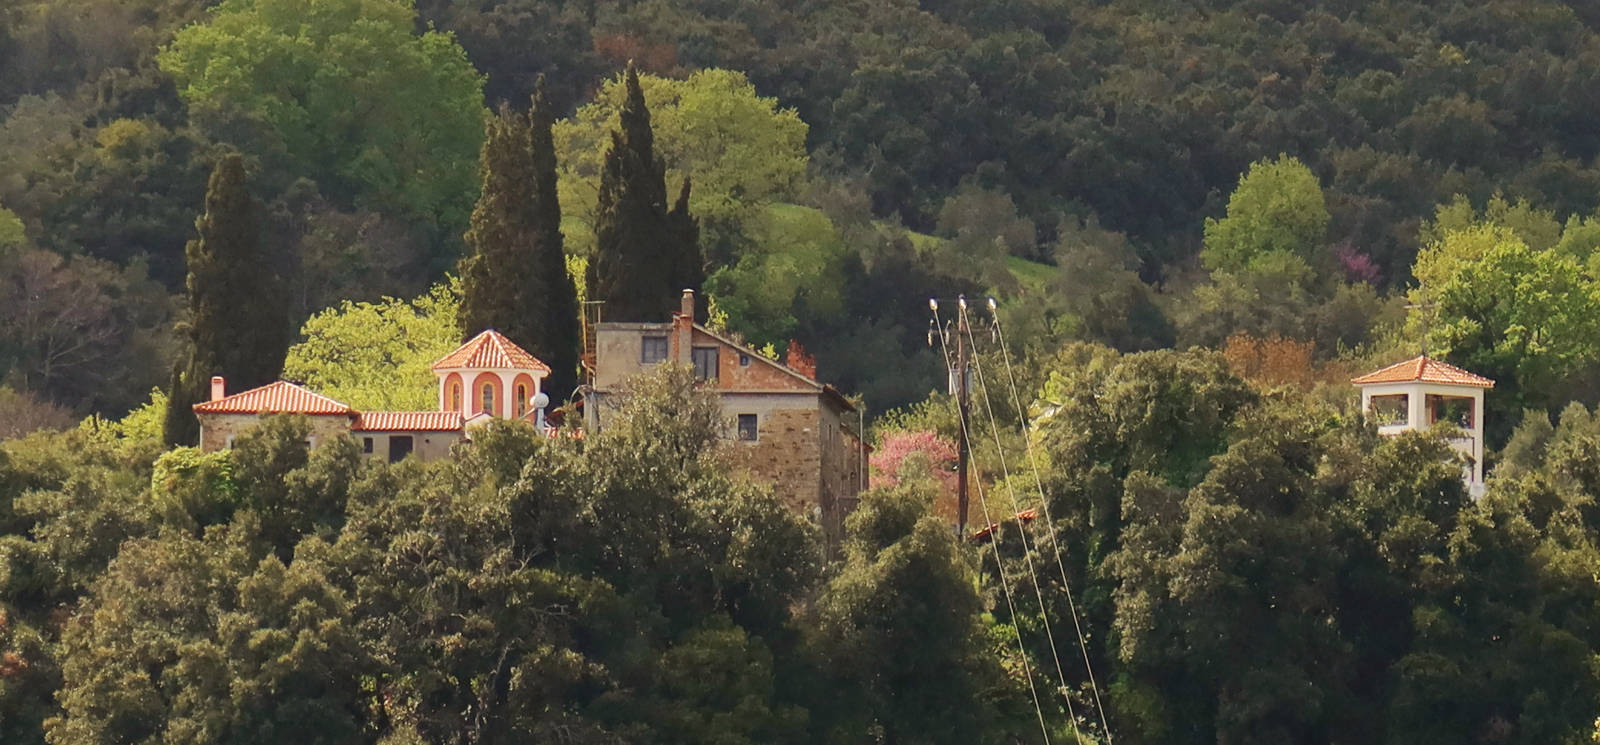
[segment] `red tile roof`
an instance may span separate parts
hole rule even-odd
[[[498,332],[491,329],[481,333],[438,361],[432,366],[433,370],[471,368],[516,369],[551,372],[548,366]]]
[[[1496,384],[1493,380],[1474,374],[1460,368],[1425,356],[1421,356],[1392,365],[1353,379],[1352,383],[1358,385],[1407,382],[1421,382],[1491,388]]]
[[[352,428],[353,431],[457,431],[462,428],[465,418],[458,412],[447,412],[427,411],[423,412],[364,412],[360,414]]]
[[[999,528],[1001,524],[995,523],[987,526],[974,532],[969,536],[968,540],[973,541],[981,541],[989,539]],[[1019,523],[1023,523],[1030,522],[1037,518],[1038,512],[1036,508],[1032,508],[1016,513],[1015,518]]]
[[[312,415],[352,415],[356,412],[345,404],[285,381],[278,381],[268,385],[249,390],[216,400],[194,404],[193,409],[196,413],[213,414],[239,414],[292,413]]]

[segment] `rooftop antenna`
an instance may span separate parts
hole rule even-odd
[[[1414,303],[1409,303],[1404,307],[1409,310],[1416,310],[1421,311],[1421,319],[1422,329],[1420,345],[1421,357],[1428,358],[1428,341],[1430,328],[1429,323],[1430,319],[1428,311],[1437,307],[1437,304],[1433,302],[1418,302]]]

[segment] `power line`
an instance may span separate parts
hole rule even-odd
[[[1050,536],[1062,582],[1063,591],[1067,600],[1098,715],[1108,745],[1115,745],[1095,676],[1078,612],[1065,569],[1058,537],[1049,508],[1049,502],[1044,492],[1041,475],[1033,449],[1026,409],[1022,405],[1001,322],[992,297],[989,302],[998,341],[1007,374],[1012,399],[1022,425],[1025,453],[1030,465],[1040,500],[1041,514],[1045,521],[1046,532]]]
[[[1041,617],[1060,685],[1059,691],[1068,710],[1069,719],[1076,739],[1081,740],[1067,682],[1052,629],[1039,578],[1034,566],[1027,533],[1019,524],[1018,535],[1022,545],[1024,562],[1030,575],[1039,605]],[[998,420],[993,411],[992,401],[988,393],[980,362],[975,357],[973,368],[989,419],[997,454],[1006,488],[1011,500],[1014,514],[1021,514],[1022,508],[1011,480],[1003,446],[1000,440]],[[962,317],[959,327],[965,329],[973,350],[977,346],[968,321],[966,305],[962,303],[959,310]]]
[[[991,543],[1004,598],[1011,615],[1020,659],[1041,730],[1045,745],[1050,743],[1049,732],[1033,677],[1020,627],[1016,622],[1016,608],[999,550],[1000,534],[996,532]],[[936,300],[930,299],[929,306],[933,316],[934,328],[939,330],[938,335],[947,370],[951,370],[951,359]],[[993,525],[980,479],[977,490],[986,525]],[[971,450],[964,410],[960,419],[960,429],[963,443]],[[965,535],[958,533],[957,541],[965,541]],[[964,305],[964,298],[959,302]]]

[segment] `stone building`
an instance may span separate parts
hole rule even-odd
[[[861,437],[861,412],[837,390],[816,380],[814,368],[806,369],[802,363],[783,365],[736,341],[693,322],[694,294],[686,289],[678,312],[666,323],[601,322],[592,326],[590,382],[585,414],[587,427],[603,429],[609,406],[607,402],[628,379],[668,360],[691,367],[718,394],[727,422],[729,440],[736,446],[735,457],[758,479],[770,484],[789,506],[815,519],[830,537],[840,536],[843,517],[853,509],[865,482],[865,449]]]
[[[228,396],[224,378],[212,378],[210,400],[193,406],[201,427],[200,448],[208,452],[232,447],[235,437],[259,425],[263,415],[289,414],[304,415],[312,425],[307,444],[313,448],[330,437],[345,433],[354,438],[367,458],[380,458],[394,462],[413,455],[428,461],[446,456],[454,444],[470,437],[471,429],[493,419],[523,419],[539,424],[547,400],[540,387],[550,368],[494,330],[484,331],[435,363],[432,368],[438,383],[438,411],[358,411],[345,404],[284,380]]]
[[[1375,420],[1381,435],[1391,436],[1407,431],[1430,428],[1443,422],[1460,429],[1460,436],[1450,439],[1451,445],[1468,460],[1462,477],[1473,496],[1480,496],[1484,488],[1483,458],[1484,454],[1484,398],[1486,390],[1495,386],[1494,381],[1423,355],[1353,379],[1352,383],[1360,388],[1362,399],[1362,410]]]

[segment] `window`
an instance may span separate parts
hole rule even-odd
[[[495,397],[494,385],[490,383],[485,383],[482,388],[481,393],[481,411],[486,413],[493,414],[495,413],[494,401]]]
[[[413,448],[413,436],[391,436],[389,439],[388,462],[392,463],[399,462],[412,452]]]
[[[1407,424],[1409,419],[1409,403],[1407,394],[1397,394],[1375,396],[1371,397],[1370,404],[1372,414],[1379,426],[1402,425]]]
[[[515,417],[521,417],[526,414],[526,409],[528,402],[528,398],[526,385],[519,383],[516,387],[515,406]]]
[[[229,435],[226,437],[225,446],[228,449],[233,449],[235,442],[235,435]]]
[[[740,353],[739,358],[739,363],[741,367],[747,367],[750,365],[751,361],[750,355],[745,353]]]
[[[372,454],[374,451],[374,437],[362,437],[362,452],[365,454]]]
[[[696,376],[702,380],[715,380],[719,378],[718,357],[719,350],[715,347],[696,347],[692,349],[691,356]]]
[[[668,353],[668,341],[666,335],[658,335],[641,337],[641,364],[654,364],[666,360]]]
[[[450,387],[449,411],[460,412],[462,408],[462,391],[460,382],[453,382]]]
[[[758,440],[758,419],[756,414],[739,414],[737,418],[737,438],[741,441],[746,441],[753,442]]]
[[[1427,395],[1426,400],[1426,405],[1430,425],[1435,423],[1444,422],[1469,430],[1474,428],[1473,415],[1474,402],[1472,398],[1436,395]]]

